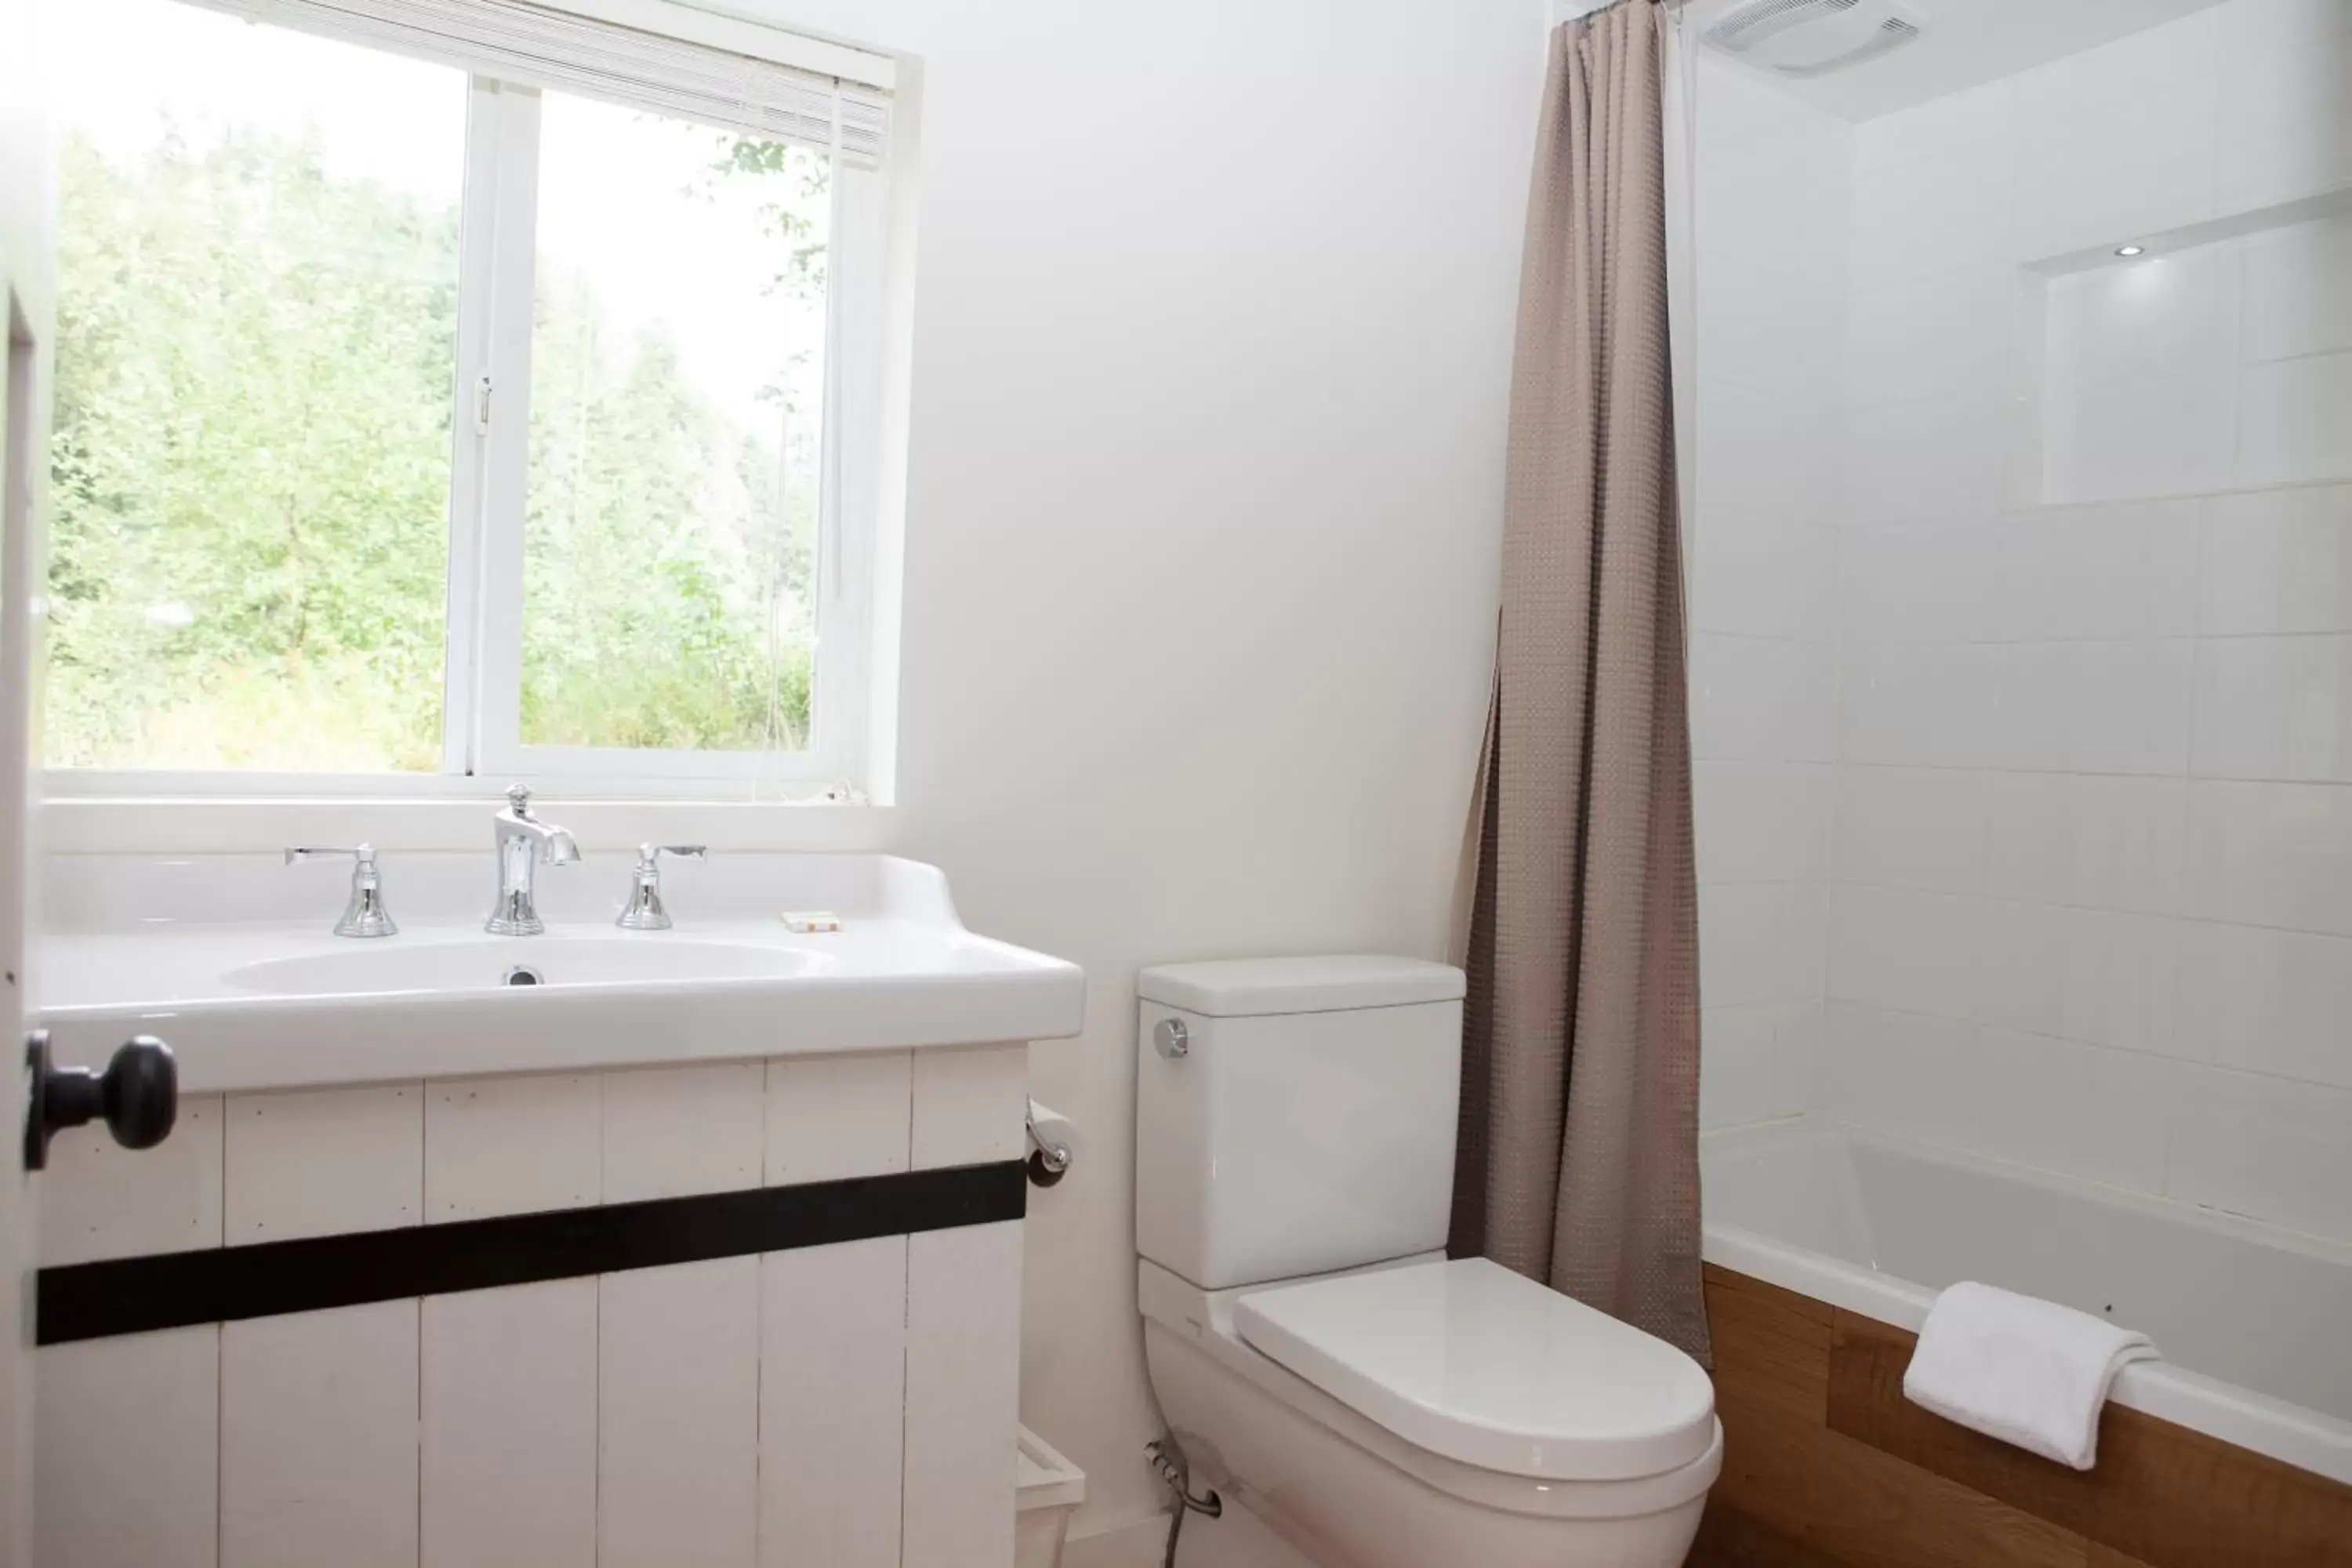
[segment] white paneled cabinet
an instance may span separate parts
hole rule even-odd
[[[907,1342],[904,1568],[1010,1568],[1013,1513],[1019,1370],[1017,1352],[1004,1355],[1002,1346],[1018,1343],[1023,1231],[1016,1222],[923,1233],[908,1238]]]
[[[596,1073],[446,1081],[428,1088],[425,1106],[425,1198],[428,1224],[593,1205],[602,1192],[602,1079]]]
[[[224,1324],[220,1330],[220,1561],[224,1568],[392,1568],[418,1562],[418,1301],[398,1300]]]
[[[891,1237],[767,1255],[761,1259],[760,1373],[760,1568],[892,1568],[900,1562],[901,1456],[909,1415],[906,1401],[908,1237]]]
[[[142,1568],[212,1568],[218,1561],[216,1441],[219,1428],[220,1328],[205,1325],[49,1348],[40,1358],[36,1439],[36,1563],[42,1564],[136,1564]]]
[[[224,1123],[226,1170],[224,1202],[226,1241],[233,1246],[421,1224],[424,1182],[424,1096],[420,1084],[227,1096]]]
[[[599,1564],[604,1568],[749,1568],[757,1560],[760,1260],[745,1257],[604,1276],[599,1281]]]
[[[915,1059],[912,1080],[911,1163],[918,1170],[1021,1158],[1025,1152],[1023,1130],[1025,1110],[1026,1047],[1021,1044],[922,1052]]]
[[[429,1298],[422,1301],[420,1434],[422,1559],[440,1568],[594,1568],[597,1560],[598,1280],[580,1278]]]
[[[367,1568],[613,1567],[990,1568],[1011,1562],[1023,1227],[1008,1221],[83,1341],[44,1350],[37,1436],[42,1568]],[[42,1243],[46,1266],[814,1183],[1019,1158],[1026,1047],[1011,1045],[585,1074],[554,1074],[190,1100],[173,1139],[150,1155],[123,1157],[87,1129],[60,1140]]]
[[[172,1135],[164,1143],[147,1151],[128,1151],[103,1135],[75,1134],[55,1140],[42,1189],[39,1254],[43,1264],[68,1264],[121,1256],[216,1247],[223,1244],[223,1194],[222,1098],[206,1096],[183,1098]]]
[[[877,1052],[851,1056],[782,1058],[768,1063],[766,1079],[765,1180],[769,1186],[887,1173],[908,1169],[912,1052]]]
[[[753,1187],[761,1184],[764,1128],[763,1063],[755,1061],[611,1072],[603,1075],[603,1203],[614,1204]]]

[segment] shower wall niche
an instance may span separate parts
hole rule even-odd
[[[2098,250],[2087,265],[2053,266],[2042,288],[2040,501],[2097,501],[2151,495],[2200,494],[2352,479],[2352,201],[2333,198],[2256,211]]]

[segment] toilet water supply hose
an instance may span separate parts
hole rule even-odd
[[[1161,1568],[1174,1568],[1181,1526],[1187,1512],[1198,1511],[1211,1518],[1222,1517],[1222,1500],[1213,1489],[1202,1499],[1196,1499],[1190,1493],[1188,1462],[1171,1436],[1146,1444],[1148,1462],[1171,1493],[1171,1523]]]

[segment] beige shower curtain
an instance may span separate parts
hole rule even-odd
[[[1698,1258],[1696,917],[1667,301],[1661,60],[1664,18],[1654,0],[1628,1],[1554,32],[1524,254],[1507,458],[1502,616],[1493,702],[1467,858],[1465,957],[1470,977],[1453,1251],[1491,1257],[1707,1359]]]

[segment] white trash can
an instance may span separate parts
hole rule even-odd
[[[1058,1568],[1069,1520],[1085,1495],[1085,1473],[1024,1426],[1017,1433],[1016,1527],[1014,1563],[1017,1568]]]

